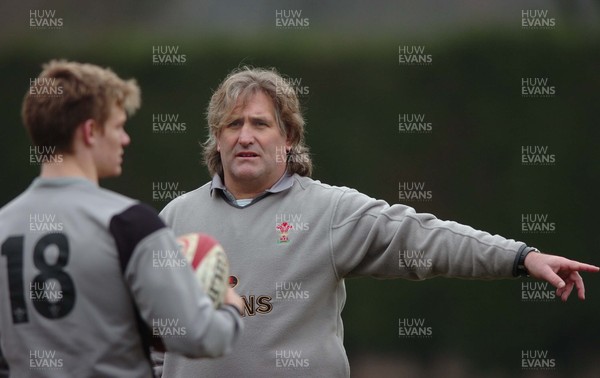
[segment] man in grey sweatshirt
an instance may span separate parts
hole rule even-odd
[[[310,178],[312,163],[304,142],[304,122],[295,92],[275,70],[243,68],[232,72],[214,93],[208,108],[209,137],[205,144],[205,161],[213,177],[213,181],[174,200],[160,214],[178,235],[201,230],[217,237],[228,252],[231,263],[230,282],[245,299],[245,332],[231,355],[217,360],[195,361],[173,354],[166,354],[163,377],[303,377],[347,377],[350,373],[344,346],[341,314],[346,298],[344,278],[362,276],[419,280],[436,276],[472,278],[502,278],[527,275],[550,282],[564,301],[575,287],[579,297],[584,300],[584,285],[578,271],[597,272],[598,267],[539,252],[523,243],[487,233],[458,223],[440,220],[429,214],[420,214],[410,207],[398,204],[392,206],[348,188],[330,186]]]

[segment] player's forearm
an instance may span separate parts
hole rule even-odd
[[[223,306],[215,311],[210,321],[207,325],[203,333],[194,336],[202,342],[192,345],[181,352],[188,357],[219,357],[230,352],[236,340],[238,339],[243,326],[240,316],[236,309],[230,306]]]
[[[211,300],[200,288],[185,258],[179,254],[171,231],[165,230],[150,236],[142,241],[132,256],[125,275],[126,279],[142,318],[151,329],[153,337],[160,337],[167,350],[191,357],[202,357],[222,355],[228,351],[238,335],[241,327],[241,322],[237,313],[224,309],[215,310]]]

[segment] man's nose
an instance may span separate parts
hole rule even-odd
[[[127,132],[123,131],[122,140],[122,145],[124,146],[128,146],[130,144],[131,140],[131,139]]]
[[[248,145],[253,143],[254,141],[254,134],[252,126],[250,125],[248,121],[245,121],[240,130],[238,141],[241,145]]]

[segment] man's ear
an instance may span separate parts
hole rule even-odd
[[[98,126],[94,119],[88,119],[79,126],[82,134],[82,140],[86,146],[91,146],[96,143],[96,139],[99,133]]]

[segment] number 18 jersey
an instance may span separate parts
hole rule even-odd
[[[0,210],[0,342],[12,377],[152,377],[147,348],[154,335],[170,335],[179,329],[178,337],[158,337],[169,350],[192,356],[211,354],[210,347],[212,338],[215,345],[233,342],[239,320],[226,310],[214,311],[209,299],[202,293],[189,268],[178,269],[166,259],[177,258],[175,237],[163,223],[154,210],[131,199],[101,188],[87,180],[79,178],[37,178],[27,190]]]

